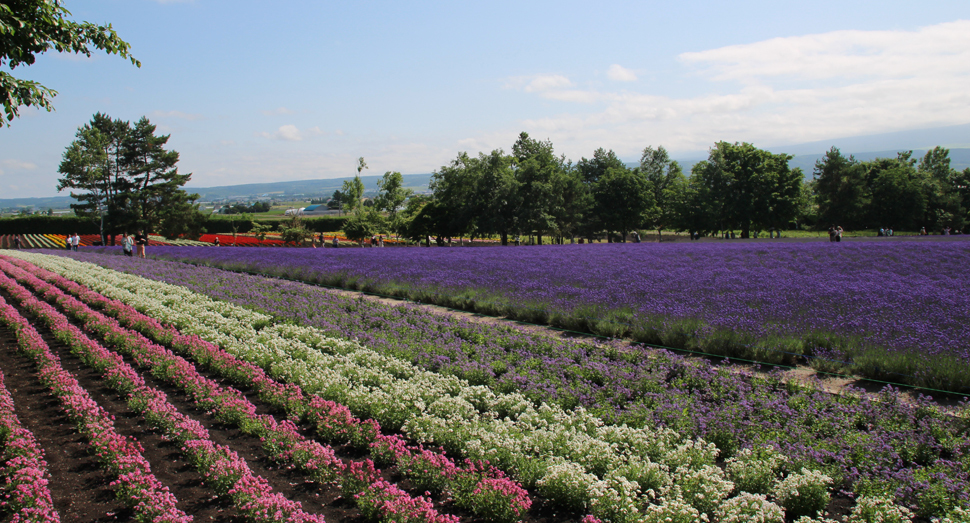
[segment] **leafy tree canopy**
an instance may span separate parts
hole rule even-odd
[[[129,54],[129,44],[120,39],[110,24],[106,26],[69,20],[70,12],[56,0],[21,0],[0,4],[0,66],[6,65],[11,70],[23,65],[29,66],[35,62],[37,55],[53,49],[58,52],[70,52],[90,56],[94,49],[128,58],[139,68],[141,63]],[[16,78],[7,72],[0,70],[0,95],[2,99],[6,120],[10,121],[19,116],[19,106],[36,106],[51,111],[53,107],[51,101],[57,92],[37,82]],[[0,117],[0,126],[5,124]]]

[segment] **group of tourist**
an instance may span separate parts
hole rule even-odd
[[[66,239],[66,247],[68,250],[77,251],[80,244],[80,238],[78,234],[74,233],[73,235],[69,235]]]
[[[830,241],[835,242],[841,242],[844,231],[841,226],[837,226],[833,224],[829,227],[828,232],[829,233]]]
[[[880,228],[877,233],[877,236],[881,237],[886,236],[893,236],[894,232],[892,228],[886,227],[884,228]],[[925,228],[924,227],[921,231],[921,235],[925,233]]]
[[[139,230],[133,238],[127,231],[122,236],[122,243],[124,256],[133,257],[133,247],[137,248],[137,255],[141,258],[145,258],[145,248],[148,242],[148,237],[143,230]]]

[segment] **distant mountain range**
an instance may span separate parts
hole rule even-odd
[[[949,148],[952,168],[960,170],[970,167],[970,124],[828,140],[800,144],[766,147],[769,151],[796,155],[790,162],[792,168],[801,168],[809,179],[816,162],[824,157],[824,153],[834,146],[839,148],[845,156],[853,155],[857,160],[865,161],[880,157],[895,157],[898,151],[913,150],[915,158],[920,158],[928,150],[937,145]],[[202,201],[278,199],[291,199],[330,197],[348,178],[261,183],[212,187],[186,187],[191,192],[198,193]],[[0,199],[0,209],[8,210],[24,208],[45,209],[65,209],[73,202],[69,195],[43,198]],[[405,186],[419,192],[427,192],[431,174],[403,175]],[[707,156],[706,152],[675,154],[685,173],[689,173],[692,166]],[[365,193],[375,194],[380,176],[360,176],[365,186]]]

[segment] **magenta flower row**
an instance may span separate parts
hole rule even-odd
[[[381,435],[380,427],[375,420],[360,420],[354,417],[346,406],[314,396],[306,397],[298,385],[279,383],[268,376],[263,369],[234,357],[215,345],[193,336],[185,336],[117,300],[111,300],[72,281],[23,261],[9,260],[34,276],[50,282],[78,297],[87,304],[96,306],[153,339],[167,344],[191,356],[227,378],[252,385],[263,399],[285,410],[291,416],[312,421],[319,435],[330,442],[351,442],[361,447],[371,447],[377,462],[397,465],[400,471],[420,488],[438,493],[445,492],[453,496],[456,504],[492,521],[516,521],[528,511],[532,502],[525,490],[501,471],[484,463],[475,463],[467,459],[462,467],[440,453],[417,446],[408,446],[400,435]],[[113,342],[119,346],[130,347],[150,342],[129,337]],[[365,497],[364,501],[369,502],[373,497]]]
[[[139,365],[162,370],[156,374],[187,391],[199,406],[211,410],[222,421],[238,425],[244,431],[258,436],[262,439],[264,449],[275,459],[294,462],[315,480],[322,482],[331,481],[343,472],[344,466],[334,455],[332,450],[302,436],[293,422],[288,420],[278,423],[272,416],[256,414],[256,407],[236,389],[221,386],[199,374],[194,365],[135,332],[122,328],[117,321],[91,309],[86,305],[27,272],[0,261],[0,267],[15,277],[31,285],[46,298],[54,301],[75,317],[83,321],[86,328],[98,333],[115,346],[133,357]],[[389,515],[410,508],[410,518],[415,521],[426,521],[430,523],[453,523],[457,518],[438,514],[427,499],[413,499],[397,487],[390,489],[375,479],[376,484],[366,486],[369,491],[381,493],[380,499],[387,501],[381,511]],[[318,399],[313,402],[322,420],[342,419],[347,409]],[[380,430],[376,423],[351,421],[366,429],[357,432],[380,435]],[[296,392],[302,399],[302,391],[288,387],[274,387],[278,391],[286,391],[290,400]]]
[[[136,440],[123,437],[115,430],[112,417],[94,401],[71,374],[63,369],[57,356],[53,354],[40,335],[16,309],[0,297],[0,321],[15,333],[19,347],[33,359],[38,369],[41,381],[60,400],[62,408],[78,429],[88,440],[103,467],[117,478],[111,483],[119,498],[135,510],[140,520],[171,523],[187,523],[193,519],[176,507],[177,499],[154,475],[140,445]],[[5,276],[0,275],[0,285],[18,299],[33,297]]]
[[[13,399],[5,386],[2,372],[0,372],[0,454],[0,475],[5,479],[2,488],[3,498],[0,502],[0,512],[12,514],[12,521],[17,522],[40,521],[52,523],[59,523],[60,517],[54,506],[49,486],[49,475],[43,450],[37,442],[32,432],[22,426],[16,415]]]
[[[86,336],[49,305],[38,300],[25,289],[5,275],[0,274],[0,285],[22,302],[22,306],[40,319],[87,364],[98,370],[115,389],[126,394],[133,409],[141,412],[150,423],[164,431],[165,435],[181,444],[183,452],[217,494],[230,497],[242,514],[252,521],[324,523],[324,517],[305,513],[300,503],[288,500],[279,493],[274,493],[265,479],[253,473],[246,462],[229,448],[212,443],[207,432],[198,422],[180,413],[168,401],[164,393],[147,386],[141,376],[118,355],[101,346]],[[90,398],[77,408],[100,409]],[[169,521],[155,516],[145,521]],[[123,470],[118,480],[129,479]],[[74,379],[73,387],[83,391]],[[171,521],[191,521],[190,516],[185,519]],[[121,492],[129,493],[122,484]],[[132,445],[140,447],[136,441],[131,441]]]

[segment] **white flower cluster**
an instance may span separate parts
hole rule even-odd
[[[710,465],[703,465],[695,469],[678,469],[674,476],[674,483],[682,492],[683,498],[699,511],[708,515],[713,514],[724,498],[728,496],[734,488],[734,484],[726,479],[722,470],[716,466]]]
[[[777,484],[773,492],[774,499],[790,514],[797,516],[807,515],[815,516],[827,506],[830,500],[828,489],[833,481],[830,477],[820,472],[802,468],[801,473],[792,473]]]
[[[906,508],[896,505],[891,498],[878,496],[862,496],[857,499],[857,503],[852,512],[846,520],[846,523],[910,523],[912,520],[912,512]]]
[[[676,489],[675,487],[674,494],[660,503],[647,506],[644,511],[643,523],[691,523],[706,522],[710,521],[709,517],[699,511],[676,494]]]
[[[970,523],[970,508],[955,507],[948,512],[942,519],[934,519],[932,523]]]
[[[782,508],[766,499],[766,495],[743,492],[738,496],[727,500],[719,506],[716,512],[718,523],[785,523],[785,514]]]

